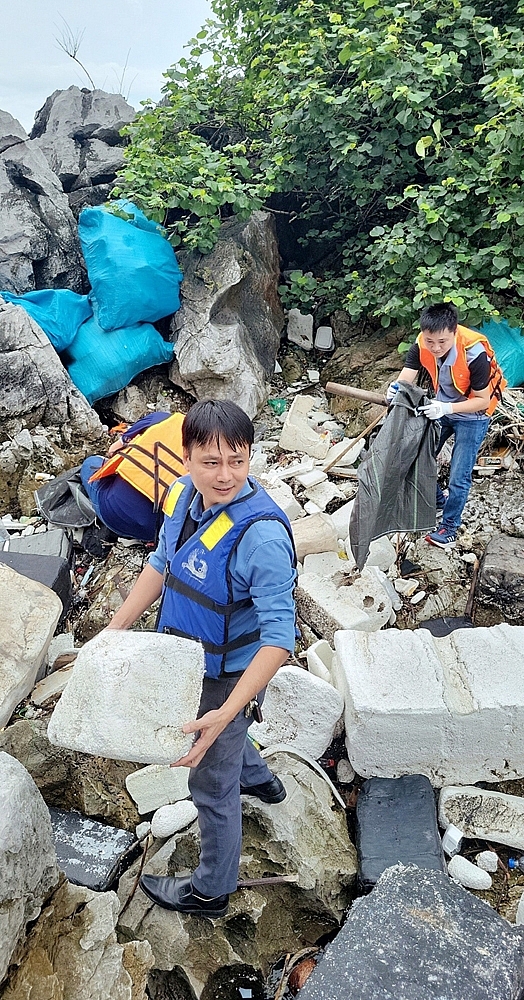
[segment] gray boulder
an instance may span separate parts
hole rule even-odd
[[[21,764],[5,752],[0,753],[0,984],[4,978],[16,948],[24,936],[27,923],[36,919],[46,898],[58,883],[59,877],[49,812],[33,780]]]
[[[0,288],[18,294],[38,288],[66,287],[81,293],[83,281],[83,263],[73,215],[59,182],[37,144],[29,139],[21,125],[8,113],[0,111]]]
[[[484,604],[492,606],[500,610],[506,621],[519,625],[524,619],[524,538],[495,533],[490,540],[485,550],[481,565],[478,584],[478,597]]]
[[[214,978],[224,966],[244,965],[267,976],[270,966],[285,952],[295,953],[303,947],[315,944],[320,936],[338,928],[350,900],[356,875],[356,851],[348,836],[345,812],[336,807],[328,784],[301,761],[280,753],[269,758],[270,767],[279,773],[289,794],[282,804],[269,806],[247,796],[243,800],[243,837],[239,879],[261,878],[270,874],[295,876],[296,882],[240,890],[231,895],[228,915],[212,923],[160,909],[138,890],[120,915],[119,926],[122,940],[148,939],[154,954],[154,968],[180,976],[191,985],[193,992],[187,996],[218,996],[213,990]],[[198,856],[198,832],[196,822],[189,831],[177,834],[147,860],[144,871],[151,874],[164,875],[195,868]],[[134,886],[139,867],[139,862],[120,879],[119,894],[122,903],[127,900]]]
[[[123,164],[123,139],[120,135],[120,130],[135,117],[135,111],[121,95],[107,93],[101,90],[91,91],[72,86],[65,90],[57,90],[47,100],[36,116],[31,138],[44,154],[51,168],[58,177],[64,192],[68,193],[70,206],[76,215],[84,206],[99,204],[107,199],[117,172]]]
[[[485,1000],[519,1000],[524,986],[524,930],[513,927],[487,904],[459,886],[442,873],[411,867],[398,866],[386,870],[370,895],[356,900],[343,927],[300,992],[300,1000],[349,1000],[357,997],[361,1000]]]
[[[267,398],[266,379],[273,371],[284,319],[278,295],[279,257],[273,218],[268,212],[254,212],[247,222],[228,221],[222,226],[219,239],[213,251],[207,255],[196,253],[179,255],[184,278],[181,290],[181,308],[173,317],[171,329],[175,345],[176,360],[170,373],[171,379],[198,398],[209,396],[236,401],[251,417],[255,415]]]

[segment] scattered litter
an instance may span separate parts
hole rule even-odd
[[[320,380],[320,373],[318,370],[314,370],[308,369],[306,373],[311,383],[318,383]]]
[[[419,604],[426,596],[426,591],[420,591],[410,598],[410,603],[415,606]]]
[[[446,829],[442,841],[442,847],[446,854],[451,857],[459,852],[464,834],[459,828],[452,824],[449,824]]]
[[[274,398],[272,399],[268,399],[268,404],[271,409],[275,414],[279,416],[283,414],[286,410],[288,405],[286,400],[282,398]]]
[[[329,326],[322,326],[317,329],[314,342],[315,348],[318,350],[327,352],[333,350],[334,346],[334,341],[332,328]]]
[[[458,854],[453,856],[448,864],[448,874],[466,888],[478,890],[486,890],[492,887],[492,878],[488,872],[478,867],[462,856]]]
[[[278,753],[284,753],[301,760],[313,769],[317,774],[323,778],[329,786],[333,795],[344,811],[346,810],[346,803],[326,773],[316,760],[306,753],[298,750],[293,746],[285,743],[279,743],[260,750],[260,757],[266,759]]]
[[[75,811],[69,812],[50,807],[50,814],[59,868],[70,882],[101,892],[107,891],[118,876],[131,864],[138,852],[139,848],[135,835],[88,818]]]
[[[494,851],[488,850],[479,853],[476,858],[476,863],[479,868],[488,872],[496,872],[498,868],[498,856]],[[508,867],[512,868],[510,864],[511,859],[508,862]]]

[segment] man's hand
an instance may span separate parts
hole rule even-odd
[[[388,402],[392,402],[396,395],[399,389],[399,381],[394,382],[390,383],[387,389],[386,394],[386,398]]]
[[[183,725],[183,733],[200,732],[199,737],[189,752],[177,762],[170,765],[172,767],[184,766],[189,767],[196,767],[200,762],[209,748],[227,726],[230,720],[224,717],[223,711],[214,710],[207,713],[197,720]]]
[[[452,403],[438,400],[434,400],[429,404],[419,407],[419,409],[428,419],[433,420],[441,419],[444,415],[451,414],[453,411]]]

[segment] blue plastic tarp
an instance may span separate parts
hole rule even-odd
[[[182,276],[173,248],[162,234],[161,227],[151,221],[130,202],[123,200],[115,203],[119,209],[132,217],[127,220],[113,214],[102,206],[83,209],[79,221],[79,236],[92,289],[90,296],[94,313],[101,328],[107,331],[135,325],[140,322],[154,322],[177,311],[180,306],[179,290]]]
[[[88,296],[81,296],[68,289],[48,289],[29,292],[23,295],[18,296],[5,291],[0,292],[1,297],[6,301],[23,307],[44,332],[57,352],[65,350],[73,341],[82,323],[92,315],[93,311]]]
[[[489,320],[482,325],[481,331],[488,339],[495,352],[496,358],[510,387],[517,387],[524,384],[524,337],[521,332],[520,328],[511,328],[506,320]]]

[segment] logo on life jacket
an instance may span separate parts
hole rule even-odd
[[[187,569],[191,575],[200,581],[204,581],[206,578],[208,570],[208,566],[205,560],[199,557],[199,553],[203,551],[196,548],[189,553],[187,560],[182,563],[182,568]]]

